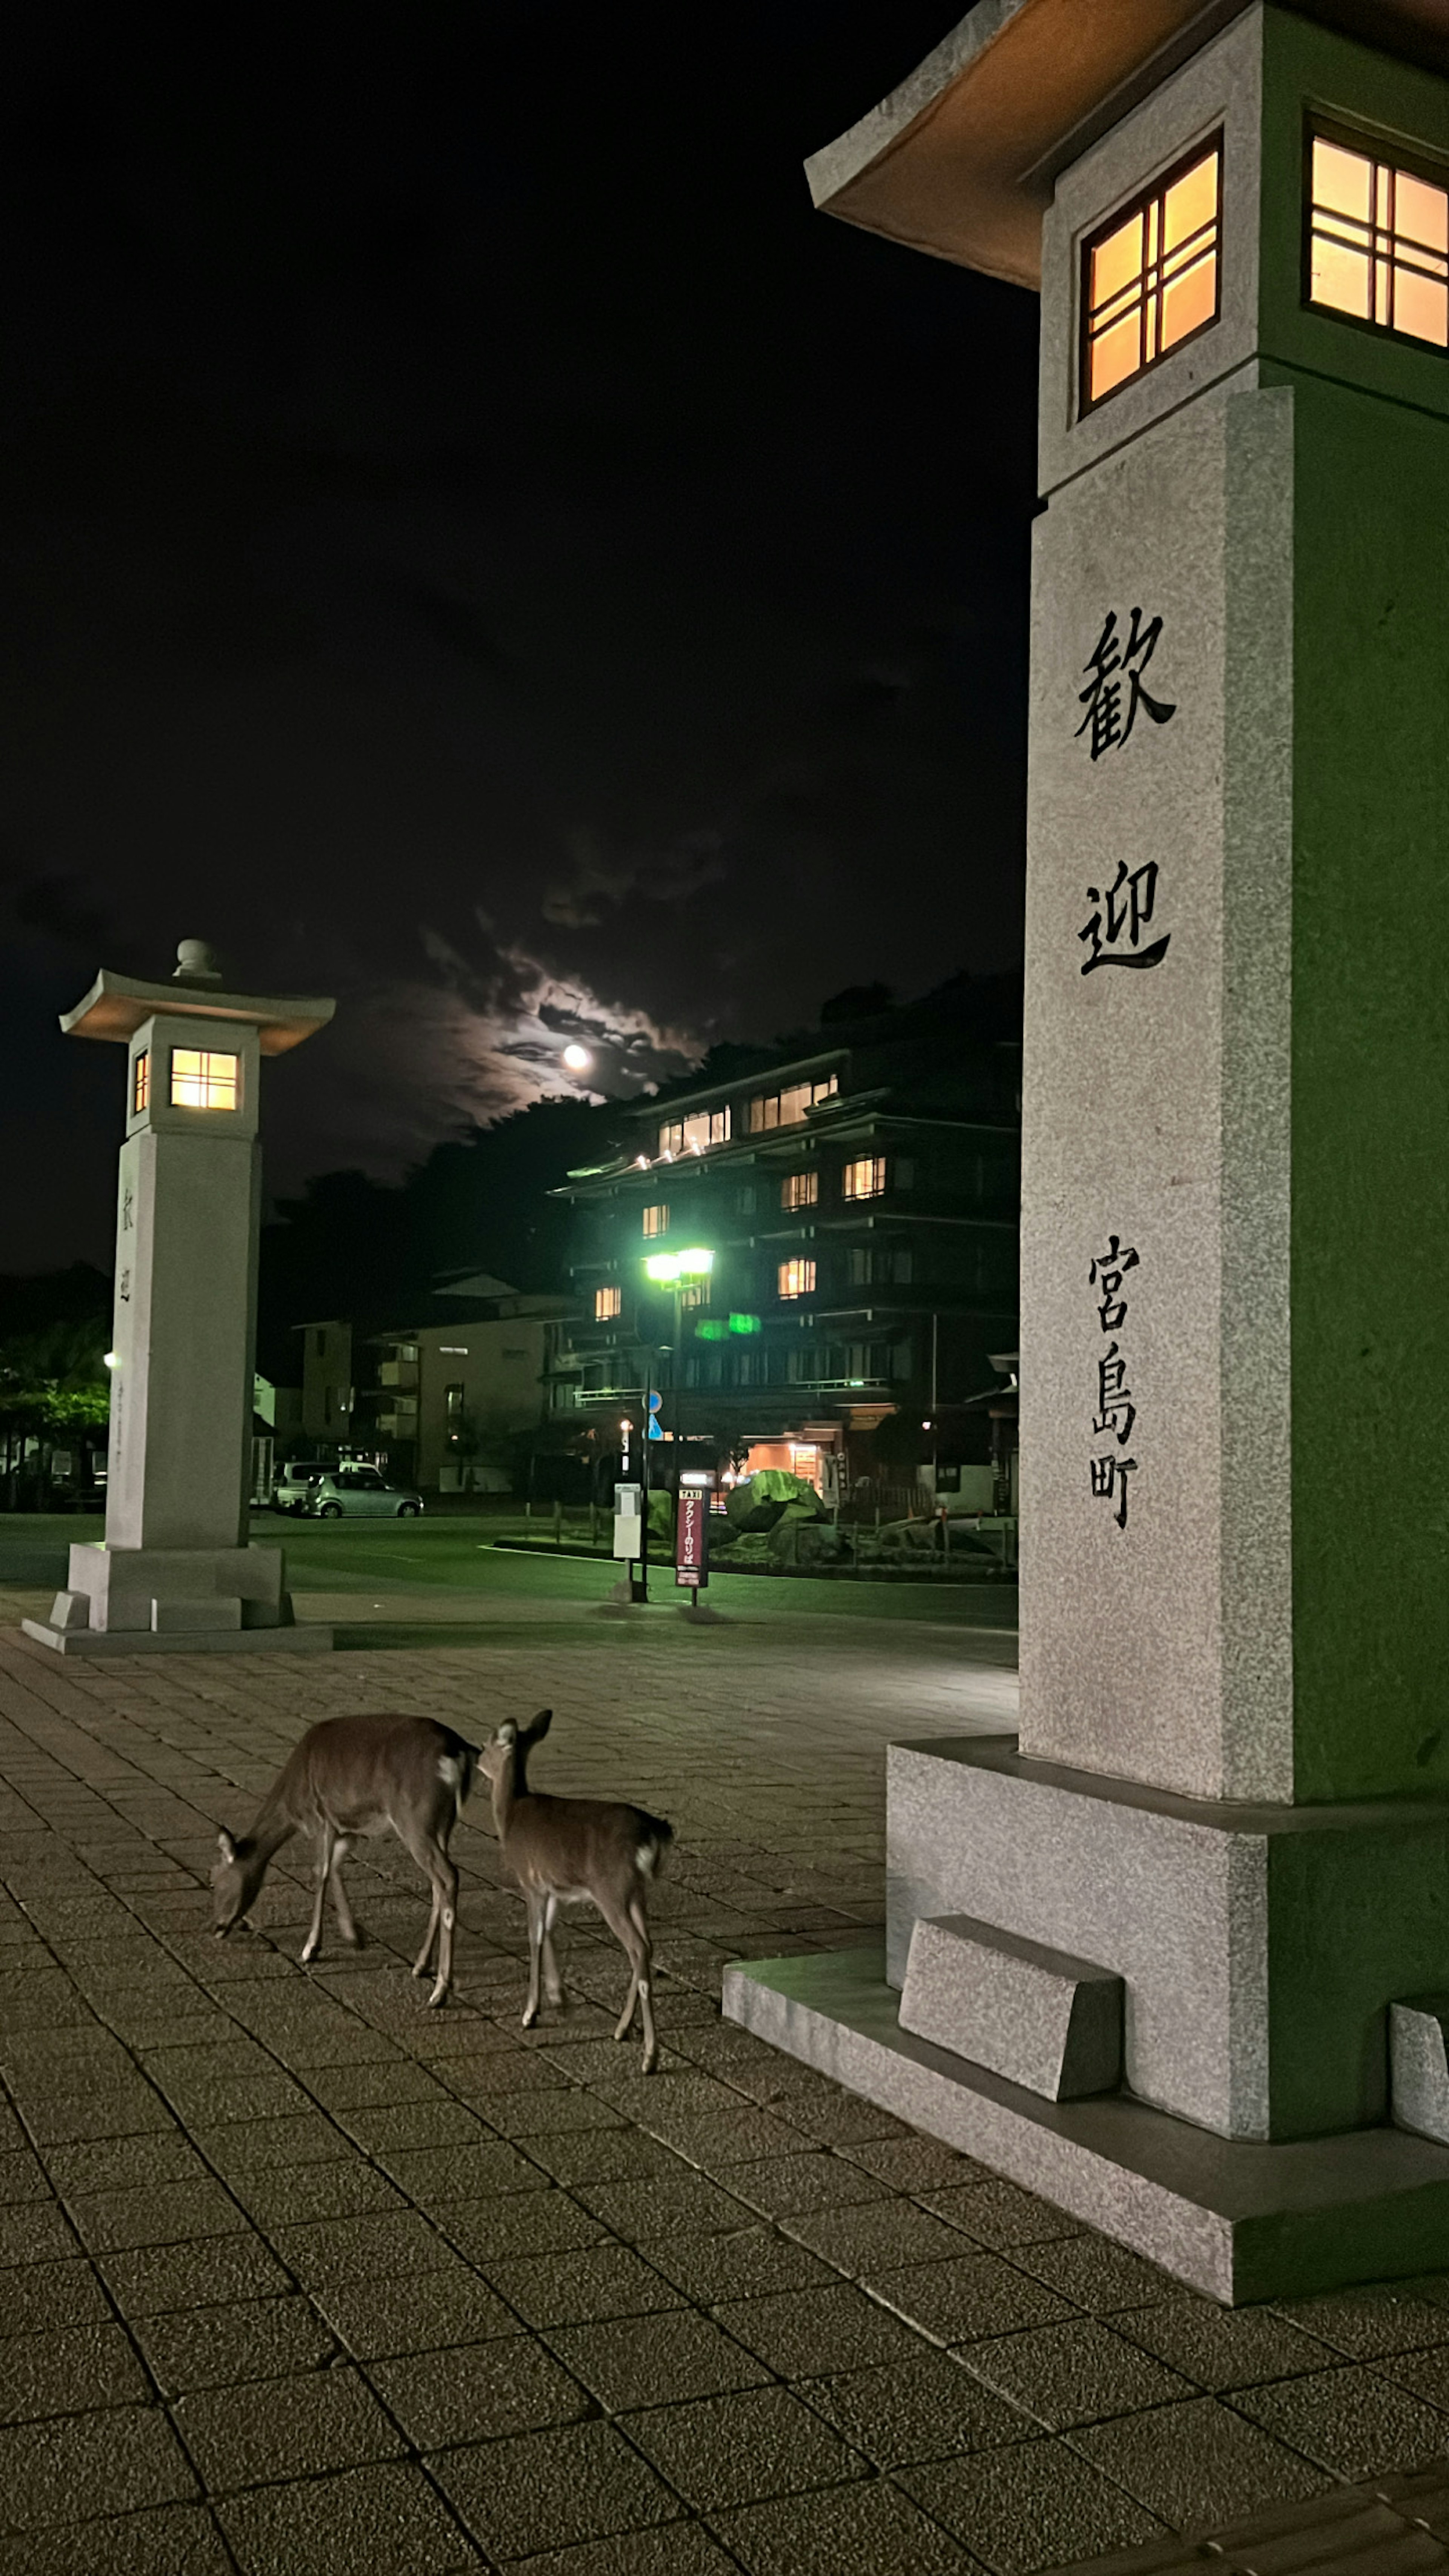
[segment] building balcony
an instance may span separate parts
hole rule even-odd
[[[417,1389],[419,1382],[419,1365],[416,1361],[389,1360],[381,1363],[378,1369],[378,1383],[382,1388],[392,1390]]]

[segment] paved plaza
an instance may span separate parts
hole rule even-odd
[[[474,1603],[349,1593],[349,1650],[328,1658],[179,1655],[65,1663],[18,1635],[28,1596],[0,1594],[0,2576],[426,2576],[492,2566],[543,2576],[959,2576],[1028,2576],[1123,2552],[1124,2569],[1449,2566],[1449,2277],[1228,2314],[979,2167],[863,2105],[719,2019],[722,1962],[863,1940],[882,1918],[882,1748],[889,1738],[1012,1725],[1014,1639],[955,1623],[937,1600],[910,1616],[803,1614],[718,1586],[723,1622],[694,1632],[674,1606],[618,1615],[562,1578]],[[565,1937],[571,2009],[523,2035],[523,1909],[502,1887],[483,1792],[453,1846],[464,1876],[457,2000],[434,2014],[407,1973],[425,1915],[420,1878],[393,1839],[359,1849],[348,1882],[369,1946],[296,1964],[309,1899],[303,1846],[282,1853],[246,1936],[211,1938],[207,1884],[218,1825],[241,1826],[304,1726],[350,1709],[430,1712],[471,1735],[547,1704],[557,1712],[536,1785],[631,1796],[673,1818],[679,1838],[655,1902],[661,2071],[643,2081],[637,2043],[611,2044],[625,1967],[597,1917],[578,1916]]]

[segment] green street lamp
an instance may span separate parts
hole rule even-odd
[[[683,1293],[686,1286],[711,1275],[715,1256],[711,1248],[694,1246],[673,1253],[663,1252],[645,1257],[644,1272],[653,1283],[673,1289],[674,1316],[670,1383],[675,1451],[675,1481],[676,1488],[682,1460],[682,1373],[680,1362]]]

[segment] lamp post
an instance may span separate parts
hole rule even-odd
[[[679,1362],[684,1290],[689,1284],[709,1277],[713,1268],[714,1250],[703,1247],[689,1247],[677,1253],[661,1253],[647,1257],[644,1265],[647,1277],[657,1284],[673,1289],[673,1330],[670,1383],[672,1426],[675,1448],[674,1490],[677,1496],[682,1456],[682,1379]]]

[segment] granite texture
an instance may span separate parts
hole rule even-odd
[[[893,1744],[888,1753],[888,1951],[891,1982],[901,1982],[916,1920],[966,1912],[1000,1931],[1099,1963],[1125,1979],[1124,2080],[1141,2099],[1226,2137],[1284,2140],[1352,2129],[1385,2116],[1388,2096],[1387,2006],[1445,1981],[1444,1887],[1449,1883],[1449,1802],[1442,1796],[1308,1807],[1203,1803],[1022,1758],[1008,1736]]]
[[[1389,2013],[1390,2101],[1392,2120],[1405,2130],[1449,2144],[1449,2057],[1446,2053],[1446,2035],[1449,2031],[1449,1995],[1434,1995],[1391,2005]]]
[[[1056,2101],[1112,2090],[1120,2081],[1122,2056],[1122,1979],[1111,1972],[962,1915],[918,1919],[912,1933],[899,2015],[901,2028]]]
[[[1341,2283],[1402,2275],[1449,2263],[1449,2151],[1384,2125],[1347,2136],[1273,2146],[1223,2141],[1120,2095],[1073,2104],[1050,2104],[901,2030],[879,1948],[728,1966],[722,1995],[725,2015],[927,2133],[973,2156],[1225,2304],[1297,2296]]]

